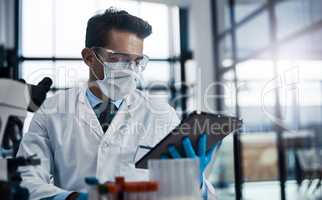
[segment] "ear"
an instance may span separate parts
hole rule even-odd
[[[99,62],[96,57],[93,51],[89,48],[84,48],[81,53],[84,61],[89,68],[89,78],[91,81],[99,79],[102,80],[104,77],[104,71],[103,67]]]
[[[81,53],[82,55],[82,57],[84,61],[88,66],[92,68],[93,67],[95,66],[96,60],[94,53],[90,48],[84,48]]]

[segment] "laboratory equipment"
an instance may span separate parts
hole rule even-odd
[[[129,182],[124,185],[124,199],[127,200],[155,200],[157,199],[157,195],[156,191],[158,190],[158,184],[155,182]]]
[[[119,187],[115,184],[111,183],[107,183],[105,184],[99,185],[98,188],[99,196],[99,200],[117,200],[118,198],[119,191]]]
[[[98,180],[94,177],[89,177],[85,178],[85,181],[88,187],[88,199],[90,200],[95,199],[95,200],[99,199],[99,195],[98,184],[99,184]]]
[[[202,196],[200,189],[199,174],[199,159],[194,159],[187,158],[183,159],[163,159],[159,160],[153,159],[148,161],[148,165],[150,173],[150,180],[159,182],[159,190],[157,194],[159,200],[200,200]]]
[[[0,79],[0,147],[0,197],[4,200],[13,200],[17,199],[21,200],[28,199],[29,193],[27,189],[20,187],[21,178],[17,168],[21,166],[40,165],[40,160],[35,158],[35,155],[28,157],[15,157],[22,137],[23,122],[28,110],[31,111],[36,111],[42,103],[46,97],[46,93],[48,92],[52,82],[49,78],[45,78],[37,85],[33,85],[27,84],[23,81],[16,81],[9,79]]]
[[[116,177],[114,182],[107,182],[103,184],[99,184],[92,178],[86,178],[86,182],[89,186],[88,188],[89,200],[157,200],[157,193],[159,186],[157,182],[153,181],[128,182],[125,181],[124,177]]]
[[[184,158],[184,156],[187,158],[199,159],[200,167],[200,182],[202,183],[203,179],[203,175],[205,170],[207,166],[213,158],[213,154],[218,150],[221,144],[221,140],[215,144],[208,150],[206,149],[207,139],[208,138],[207,133],[205,133],[199,136],[198,145],[196,151],[193,147],[189,138],[187,137],[183,138],[182,143],[185,153],[185,155],[180,154],[174,146],[175,145],[169,145],[168,150],[168,152],[173,159]],[[160,158],[165,159],[166,159],[170,158],[166,155],[164,155]]]

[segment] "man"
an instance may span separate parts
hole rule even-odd
[[[86,199],[86,186],[83,178],[90,176],[95,176],[102,182],[113,180],[115,176],[123,176],[128,180],[148,180],[148,170],[135,169],[134,162],[135,153],[139,145],[154,146],[178,124],[179,120],[173,108],[155,98],[149,97],[135,88],[148,59],[143,53],[143,40],[152,33],[151,25],[141,19],[131,15],[126,12],[108,8],[105,13],[94,16],[88,21],[86,33],[86,47],[82,51],[83,59],[90,69],[88,86],[84,87],[71,89],[47,99],[39,110],[33,117],[28,132],[25,134],[19,149],[18,155],[25,156],[36,154],[41,160],[41,165],[36,167],[26,167],[21,169],[23,180],[23,186],[27,187],[31,194],[31,199]],[[203,191],[209,196],[210,192],[206,191],[206,184],[202,183]],[[175,157],[175,148],[168,151]],[[206,160],[205,164],[209,163],[209,155]]]

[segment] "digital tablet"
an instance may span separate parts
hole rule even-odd
[[[194,148],[196,148],[198,143],[198,139],[201,134],[206,133],[207,135],[207,149],[209,149],[215,144],[221,140],[229,134],[234,132],[239,129],[242,125],[242,120],[235,117],[232,117],[219,114],[215,114],[203,112],[199,113],[195,111],[186,118],[173,130],[155,146],[147,153],[135,163],[136,168],[148,168],[147,163],[149,159],[160,159],[161,155],[167,153],[167,149],[170,144],[174,145],[177,149],[181,155],[185,155],[184,150],[181,144],[184,137],[189,137]]]

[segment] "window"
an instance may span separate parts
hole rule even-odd
[[[228,138],[223,141],[222,153],[217,157],[220,161],[212,171],[214,183],[223,188],[230,189],[232,174],[224,169],[231,169],[235,163],[237,167],[236,173],[239,169],[243,169],[243,177],[241,177],[244,186],[238,185],[237,190],[243,192],[243,198],[256,199],[259,193],[262,197],[266,195],[270,199],[279,197],[278,191],[286,191],[287,199],[294,199],[295,189],[295,159],[296,151],[291,148],[286,151],[286,159],[284,163],[278,161],[277,134],[282,133],[284,138],[295,135],[293,134],[305,135],[305,141],[309,140],[308,145],[321,145],[320,138],[322,119],[321,109],[322,105],[322,68],[321,45],[316,45],[321,43],[322,19],[322,2],[318,0],[289,0],[273,1],[235,0],[234,10],[229,7],[228,1],[217,1],[217,22],[219,31],[215,33],[219,52],[218,60],[219,66],[216,66],[225,87],[222,102],[222,111],[229,115],[236,115],[237,109],[244,123],[243,132],[234,138]],[[280,189],[278,171],[279,164],[287,168],[285,187]],[[241,140],[242,152],[241,161],[233,154],[232,145],[235,149]],[[281,113],[281,121],[277,120],[277,112]],[[233,17],[235,28],[229,21]],[[274,13],[276,17],[276,28],[273,19]],[[313,151],[321,151],[317,146]],[[275,35],[276,45],[272,43]],[[237,84],[233,83],[236,77]],[[278,194],[272,198],[273,193]],[[233,60],[235,54],[237,60]],[[230,14],[231,9],[235,12]],[[224,192],[222,197],[226,197]],[[280,129],[276,127],[284,127]]]
[[[20,64],[20,77],[25,79],[30,83],[38,83],[44,76],[48,76],[52,78],[56,89],[63,89],[78,86],[86,82],[89,74],[88,68],[81,59],[81,51],[85,45],[85,32],[88,19],[96,13],[112,6],[117,8],[126,10],[131,14],[138,16],[149,22],[153,28],[153,34],[145,40],[144,53],[152,58],[143,74],[146,85],[151,85],[153,81],[164,85],[175,84],[178,80],[178,71],[172,68],[178,64],[170,59],[179,56],[180,49],[179,32],[179,8],[157,3],[151,3],[133,0],[95,0],[91,1],[85,0],[35,0],[32,4],[26,0],[22,0],[22,33],[21,38],[22,46],[21,53],[22,61]],[[160,92],[166,94],[165,99],[169,101],[169,87],[160,90]]]

